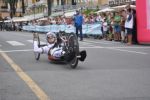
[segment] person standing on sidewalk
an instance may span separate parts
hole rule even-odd
[[[83,20],[83,15],[78,11],[76,11],[76,14],[74,18],[74,22],[76,30],[76,34],[78,38],[78,31],[80,31],[80,41],[84,40],[83,39],[82,26],[83,22],[84,18]]]
[[[131,45],[132,44],[132,40],[133,30],[133,26],[134,22],[132,21],[134,21],[133,17],[132,10],[130,7],[128,10],[127,8],[127,15],[125,23],[125,28],[127,33],[127,37],[128,43],[126,44]]]

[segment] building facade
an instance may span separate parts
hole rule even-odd
[[[11,8],[9,4],[5,2],[3,1],[5,0],[0,0],[0,15],[2,18],[9,17],[11,12]],[[21,16],[22,12],[22,0],[18,0],[18,2],[15,6],[16,10],[16,14],[13,16]]]
[[[109,6],[114,7],[112,6],[117,6],[129,4],[132,5],[136,5],[136,0],[109,0],[108,2]]]
[[[108,0],[51,0],[52,9],[56,9],[58,8],[63,9],[59,7],[62,6],[69,6],[67,7],[75,6],[80,7],[81,5],[84,6],[99,6],[108,4]],[[30,8],[32,9],[27,9],[31,7],[29,6],[33,6],[33,4],[36,4],[37,5],[37,9],[40,11],[44,11],[45,7],[47,7],[47,0],[22,0],[18,0],[18,2],[16,6],[16,14],[13,16],[22,16],[23,14],[23,7],[26,15],[26,13],[29,14],[33,13],[33,11],[29,11],[34,9]],[[4,17],[3,18],[11,15],[10,14],[11,8],[10,10],[10,5],[4,2],[4,0],[0,0],[0,17]],[[45,6],[40,6],[43,5]],[[24,3],[22,2],[24,1]],[[41,9],[43,10],[40,10]]]

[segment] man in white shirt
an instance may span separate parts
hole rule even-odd
[[[126,44],[131,45],[132,44],[132,40],[133,28],[133,18],[132,9],[130,8],[128,9],[127,10],[127,15],[125,23],[125,28],[127,33],[128,43]]]

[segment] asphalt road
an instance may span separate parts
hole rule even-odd
[[[87,53],[87,57],[85,62],[79,62],[78,66],[75,70],[70,68],[64,64],[57,64],[49,62],[46,55],[41,55],[40,61],[36,61],[34,58],[32,42],[32,33],[24,32],[0,32],[0,100],[55,100],[150,100],[150,64],[150,46],[140,45],[136,45],[128,46],[119,42],[101,40],[91,39],[85,39],[81,42],[79,42],[80,46],[80,50],[86,49]],[[45,34],[40,34],[41,41],[45,42]]]

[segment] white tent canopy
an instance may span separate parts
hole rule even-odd
[[[114,9],[110,8],[105,8],[103,9],[102,9],[98,11],[97,12],[97,13],[104,12],[114,11]]]
[[[6,22],[17,22],[30,21],[36,19],[43,18],[44,17],[42,13],[41,14],[37,14],[33,15],[35,14],[31,15],[22,17],[15,17],[11,19],[3,21]]]
[[[17,18],[13,18],[12,21],[15,22],[19,22],[28,21],[30,19],[23,17],[19,17]]]
[[[43,18],[45,17],[38,19],[38,21],[48,20],[48,18]]]
[[[76,11],[71,11],[73,12],[67,12],[63,15],[66,17],[70,17],[75,15],[76,13]]]
[[[117,9],[126,8],[127,5],[123,5],[119,6],[111,7],[113,9]],[[134,5],[130,5],[131,8],[136,8],[136,6]]]
[[[9,20],[5,20],[4,22],[12,22],[12,19],[7,19]]]
[[[55,13],[52,13],[51,16],[53,17],[58,16],[62,16],[63,14],[63,12],[59,12]]]

